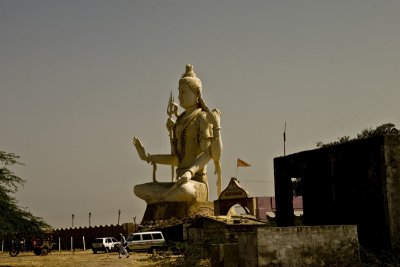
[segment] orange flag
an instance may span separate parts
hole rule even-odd
[[[248,167],[252,165],[248,163],[247,163],[244,161],[238,158],[237,161],[237,167]]]

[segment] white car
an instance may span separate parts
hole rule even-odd
[[[100,237],[102,238],[97,238],[92,241],[92,250],[95,254],[99,251],[103,251],[106,253],[115,250],[119,243],[116,238],[112,237]]]
[[[150,232],[140,232],[129,235],[126,240],[128,245],[127,244],[127,249],[130,251],[149,251],[149,252],[160,248],[164,246],[165,244],[165,240],[163,235],[161,231],[154,231]]]

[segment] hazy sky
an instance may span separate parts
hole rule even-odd
[[[171,91],[177,96],[178,81],[187,63],[192,63],[203,84],[203,96],[208,106],[222,110],[222,135],[224,146],[222,158],[223,189],[236,173],[236,161],[238,157],[252,164],[250,168],[238,168],[238,178],[252,196],[274,196],[273,171],[273,158],[283,155],[283,127],[287,123],[287,154],[315,148],[318,141],[328,142],[345,135],[353,137],[365,128],[392,122],[399,128],[400,94],[399,86],[400,68],[400,0],[374,0],[170,1],[98,0],[0,0],[0,150],[16,153],[26,165],[13,168],[15,174],[27,180],[26,184],[16,195],[21,204],[56,228],[71,226],[71,215],[75,214],[75,226],[88,226],[88,212],[92,213],[92,225],[117,224],[118,209],[122,210],[120,222],[141,221],[146,203],[133,195],[133,185],[151,181],[152,167],[139,159],[130,139],[138,135],[149,153],[168,153],[170,149],[168,134],[165,124],[167,103]],[[210,201],[216,200],[214,166],[209,163]],[[160,181],[170,181],[170,167],[159,166],[157,173]]]

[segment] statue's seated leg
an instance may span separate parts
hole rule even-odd
[[[170,192],[165,196],[164,201],[174,201],[174,202],[178,201],[187,202],[189,203],[194,201],[199,202],[207,201],[208,199],[208,189],[206,184],[200,182],[194,181],[190,181],[186,183],[175,189]]]
[[[150,221],[164,220],[172,218],[182,218],[194,215],[204,205],[209,206],[207,201],[208,197],[208,189],[206,184],[192,180],[178,187],[175,183],[160,183],[156,182],[137,185],[134,188],[135,195],[147,202],[147,206],[143,221],[143,222]],[[208,213],[212,214],[212,212],[207,211]]]
[[[200,182],[194,181],[190,181],[178,187],[173,187],[174,183],[149,183],[137,185],[134,187],[134,191],[135,195],[144,200],[148,203],[154,203],[163,201],[172,202],[191,202],[195,201],[200,202],[207,201],[208,197],[208,189],[206,184]]]
[[[167,189],[171,187],[174,183],[163,183],[152,182],[143,184],[135,185],[134,188],[134,194],[138,197],[146,201],[146,203],[154,203],[160,201],[160,200],[165,193]]]

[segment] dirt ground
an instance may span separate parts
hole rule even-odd
[[[54,251],[45,256],[36,256],[32,251],[19,254],[15,257],[11,257],[8,252],[0,252],[0,267],[11,266],[60,266],[64,267],[81,266],[89,267],[100,266],[119,266],[123,267],[127,266],[143,266],[147,267],[156,266],[160,266],[160,262],[156,262],[150,259],[151,254],[145,253],[130,253],[130,258],[121,257],[123,258],[118,258],[118,253],[114,252],[110,253],[100,253],[94,254],[90,249],[85,251],[76,251],[73,253],[70,251]]]

